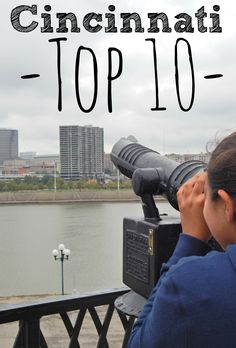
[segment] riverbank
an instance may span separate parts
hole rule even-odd
[[[0,192],[0,204],[34,204],[41,203],[39,204],[47,203],[62,203],[91,202],[125,202],[140,201],[140,197],[134,194],[133,190],[122,190],[118,191],[114,190],[86,190],[82,191],[76,190],[69,191],[29,191],[7,192]],[[161,196],[160,199],[158,200],[164,200]]]

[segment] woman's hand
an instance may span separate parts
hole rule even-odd
[[[186,183],[182,185],[178,191],[177,196],[178,204],[180,213],[182,229],[184,234],[187,234],[206,242],[211,237],[210,231],[207,225],[203,215],[203,210],[204,206],[205,198],[204,188],[206,179],[206,173],[200,173],[189,179]]]

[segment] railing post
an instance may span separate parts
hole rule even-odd
[[[36,318],[34,319],[21,321],[20,326],[21,333],[20,346],[22,348],[40,348],[40,319]]]

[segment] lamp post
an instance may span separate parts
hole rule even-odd
[[[120,189],[120,174],[118,168],[117,170],[117,190],[119,193]]]
[[[57,186],[56,178],[57,172],[57,164],[55,160],[54,162],[54,191],[56,194]]]
[[[64,295],[64,270],[63,266],[64,260],[68,260],[69,258],[70,252],[71,254],[70,249],[66,249],[64,245],[65,244],[59,244],[58,249],[59,250],[55,249],[52,251],[52,255],[54,256],[55,261],[57,261],[57,260],[61,261],[61,273],[62,291],[62,295]]]

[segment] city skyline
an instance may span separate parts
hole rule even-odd
[[[20,142],[21,140],[20,135],[18,130],[16,129],[18,133],[18,154],[19,152],[18,158],[22,158],[26,155],[30,155],[30,157],[32,157],[34,153],[34,157],[47,156],[59,156],[60,158],[60,136],[58,139],[58,152],[54,152],[54,153],[46,151],[45,153],[40,153],[37,149],[33,152],[30,148],[26,148],[26,151],[21,151],[20,148]],[[182,155],[207,153],[210,149],[207,147],[213,147],[214,149],[214,145],[217,143],[218,139],[216,136],[215,138],[211,140],[209,139],[207,142],[206,146],[205,151],[195,152],[185,151],[187,152],[169,152],[169,153],[154,149],[151,149],[159,152],[163,155],[168,155],[175,154]],[[101,127],[91,125],[87,125],[83,126],[79,125],[66,125],[62,126],[58,126],[60,130],[60,127],[94,127],[99,128]],[[129,134],[126,138],[127,138],[131,141],[134,141],[139,143],[139,141],[133,134]],[[105,139],[105,132],[104,134],[104,149],[105,147],[106,146]],[[104,150],[104,154],[109,154],[112,152],[107,152]],[[6,130],[12,130],[9,128],[3,128]],[[164,144],[162,150],[164,150],[165,145]],[[224,133],[227,134],[227,132]],[[0,130],[1,132],[1,127]],[[117,141],[119,140],[118,138]]]

